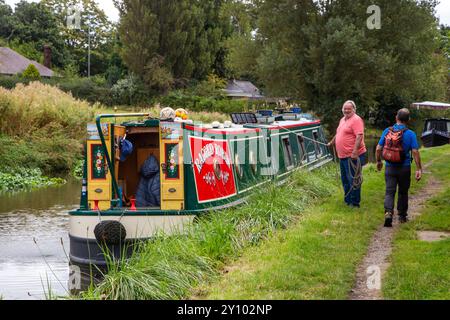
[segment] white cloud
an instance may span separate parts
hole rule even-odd
[[[450,27],[450,0],[441,0],[440,4],[437,6],[436,11],[437,12],[436,14],[439,19],[441,24],[449,25]]]
[[[112,0],[96,0],[96,1],[99,5],[101,9],[103,9],[111,21],[116,22],[119,20],[119,13],[117,9],[115,8]],[[14,8],[16,3],[20,2],[20,0],[6,0],[7,4]],[[26,0],[29,2],[39,2],[39,0]]]
[[[445,24],[450,26],[450,0],[441,0],[439,4],[436,9],[436,14],[439,19],[441,24]],[[119,15],[118,11],[114,6],[112,0],[96,0],[100,6],[105,12],[108,16],[111,21],[117,22],[119,19]],[[19,2],[21,0],[6,0],[6,4],[7,3],[13,7],[14,7],[15,3]],[[40,0],[26,0],[32,2],[37,2]]]

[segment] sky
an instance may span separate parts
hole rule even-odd
[[[436,9],[437,13],[436,14],[439,19],[440,17],[440,23],[445,24],[450,26],[450,0],[440,0],[440,3]],[[96,1],[109,17],[111,21],[117,22],[119,18],[118,10],[114,6],[112,0],[96,0]],[[19,2],[19,0],[5,0],[9,5],[14,6],[15,3]],[[36,2],[40,0],[26,0]]]

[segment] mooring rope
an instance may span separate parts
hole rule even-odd
[[[357,190],[362,186],[363,182],[362,168],[362,164],[359,156],[356,160],[356,162],[351,159],[352,158],[347,159],[349,168],[349,173],[352,180],[352,185],[345,197],[347,197],[352,191]],[[352,176],[352,170],[351,170],[352,168],[354,173]]]
[[[328,147],[328,144],[305,136],[302,134],[298,134],[298,133],[294,131],[289,129],[289,128],[281,126],[282,125],[277,124],[278,127],[282,129],[286,130],[290,133],[293,133],[297,135],[298,136],[300,136],[307,140],[323,145]]]
[[[291,133],[295,133],[297,136],[301,136],[302,138],[327,147],[327,148],[331,148],[333,151],[334,158],[335,160],[339,160],[336,150],[335,145],[333,145],[329,146],[328,143],[325,143],[321,141],[307,137],[302,134],[298,134],[298,133],[285,127],[278,125],[281,128],[286,130]],[[335,169],[336,167],[335,177],[338,183],[341,187],[342,189],[342,185],[340,182],[340,170],[339,161],[336,161],[336,164]]]

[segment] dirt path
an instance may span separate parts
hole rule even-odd
[[[399,226],[398,215],[395,215],[392,228],[385,228],[382,224],[373,237],[369,246],[368,251],[357,271],[357,276],[355,285],[349,295],[349,300],[379,300],[383,299],[380,284],[382,283],[384,275],[389,266],[388,259],[392,251],[392,244],[393,238]],[[442,185],[440,181],[430,175],[426,185],[416,194],[410,197],[409,204],[409,218],[413,219],[420,214],[425,203],[429,199],[442,189]],[[424,168],[424,174],[430,174],[426,170],[433,162],[429,162]],[[377,282],[377,278],[382,280]]]

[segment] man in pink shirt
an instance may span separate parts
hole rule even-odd
[[[367,150],[364,141],[364,121],[356,113],[356,104],[350,100],[345,102],[342,109],[344,116],[340,121],[336,134],[328,145],[330,146],[334,144],[336,147],[337,154],[340,162],[341,178],[345,194],[345,203],[352,207],[360,207],[361,193],[361,186],[353,183],[355,182],[355,169],[358,165],[358,158],[362,167],[365,163]]]

